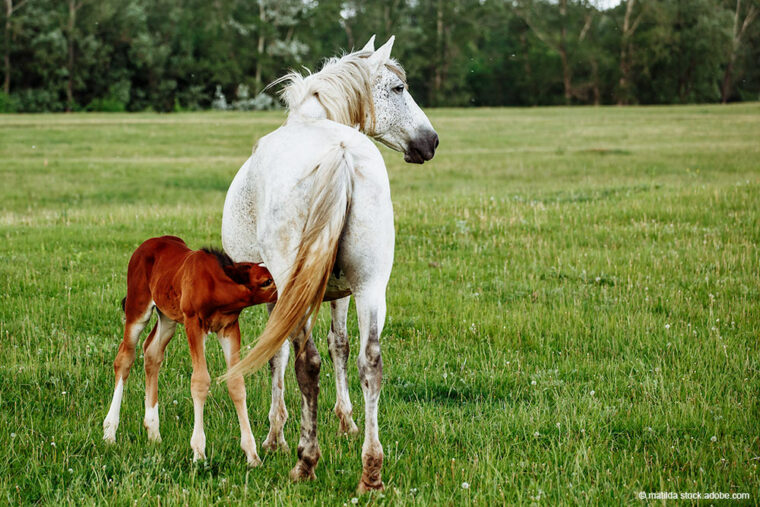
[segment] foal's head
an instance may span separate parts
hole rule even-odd
[[[213,248],[203,248],[202,250],[207,253],[215,256],[217,261],[224,272],[231,280],[238,284],[248,287],[252,292],[254,304],[269,302],[275,302],[277,298],[277,290],[273,280],[272,276],[266,267],[261,264],[250,263],[246,262],[236,263],[223,251]]]
[[[273,280],[272,276],[266,267],[261,264],[249,263],[236,263],[232,266],[224,269],[228,276],[239,284],[247,286],[253,293],[255,304],[275,302],[277,298],[277,290]]]

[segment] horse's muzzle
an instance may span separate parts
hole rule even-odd
[[[434,157],[435,151],[439,144],[439,137],[435,131],[429,131],[424,133],[410,142],[407,150],[404,156],[404,160],[409,163],[414,163],[421,164],[426,161],[430,160]]]

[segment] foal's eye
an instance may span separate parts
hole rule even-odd
[[[267,280],[261,284],[261,287],[266,287],[270,286],[273,282],[273,280],[271,279],[269,279]]]
[[[404,92],[405,88],[406,87],[402,84],[403,85],[399,85],[393,88],[393,91],[400,94]]]

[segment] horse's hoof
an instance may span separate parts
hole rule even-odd
[[[357,426],[352,419],[349,419],[348,423],[346,423],[342,420],[340,420],[340,426],[338,431],[338,435],[341,436],[345,435],[348,436],[354,436],[358,434],[359,430]]]
[[[306,465],[299,461],[293,468],[290,472],[290,478],[295,482],[316,480],[316,476],[314,472],[314,469]]]
[[[371,491],[384,491],[384,484],[381,480],[374,483],[365,482],[364,477],[363,477],[358,486],[357,490],[359,494],[364,494]]]
[[[280,451],[286,454],[289,453],[289,446],[284,440],[280,441],[274,440],[270,440],[268,437],[262,444],[263,449],[268,452],[273,452]]]
[[[262,463],[262,461],[258,455],[253,455],[252,457],[248,457],[247,460],[247,465],[252,468],[260,466]]]
[[[104,442],[110,445],[116,444],[115,443],[115,435],[106,433],[103,437]]]

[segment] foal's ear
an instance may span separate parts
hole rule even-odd
[[[249,282],[249,277],[250,265],[241,264],[235,264],[231,265],[227,265],[223,267],[225,274],[237,284],[245,285]]]
[[[390,58],[392,48],[395,40],[395,36],[391,36],[385,44],[379,48],[369,57],[368,61],[371,69],[374,73],[385,64]]]

